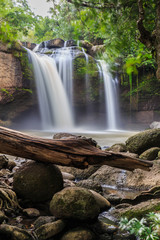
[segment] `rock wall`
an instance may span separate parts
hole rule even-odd
[[[26,110],[32,105],[31,96],[32,96],[31,85],[32,73],[29,69],[29,64],[27,54],[25,50],[17,43],[13,46],[8,45],[0,43],[0,124],[6,126],[10,126],[13,120],[21,113]]]

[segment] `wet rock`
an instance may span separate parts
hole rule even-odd
[[[56,218],[53,216],[39,216],[41,217],[37,217],[39,218],[35,220],[37,221],[34,222],[34,228],[36,229],[43,225],[47,223],[51,223],[55,221]]]
[[[142,153],[139,157],[141,159],[151,160],[155,160],[157,158],[158,154],[158,153],[160,150],[160,148],[156,147],[152,147],[154,148],[151,148]]]
[[[88,53],[92,56],[94,57],[98,54],[102,54],[105,50],[105,45],[94,45],[96,46],[92,46],[92,48],[88,50],[90,51]]]
[[[118,231],[118,227],[114,225],[108,224],[107,222],[107,224],[104,222],[100,220],[99,220],[90,226],[92,231],[97,233],[99,235],[106,233],[111,235],[112,234],[116,233]]]
[[[64,182],[64,188],[69,187],[75,187],[77,185],[71,181],[67,179],[65,179]]]
[[[111,147],[106,149],[107,151],[120,152],[126,152],[127,151],[126,146],[126,145],[122,143],[118,143],[111,146]]]
[[[62,220],[59,220],[55,221],[51,223],[47,223],[43,225],[42,225],[38,228],[35,230],[35,232],[37,236],[38,240],[45,240],[54,236],[61,232],[65,227],[66,225],[64,221]]]
[[[8,158],[4,155],[0,155],[0,169],[5,168],[8,166]]]
[[[63,179],[67,180],[65,179],[70,180],[75,180],[75,176],[72,174],[64,172],[61,172],[62,174]]]
[[[76,135],[72,135],[74,134],[59,132],[61,133],[58,133],[54,134],[53,139],[57,140],[58,139],[68,138],[73,137],[74,138],[78,138],[78,136]]]
[[[151,129],[139,133],[135,135],[130,137],[126,142],[126,146],[128,151],[131,152],[135,153],[140,154],[148,149],[152,147],[160,147],[160,129]]]
[[[40,211],[38,209],[32,208],[26,208],[28,209],[24,209],[23,212],[27,217],[32,218],[39,217],[40,215]]]
[[[93,232],[86,228],[78,227],[80,228],[77,228],[70,230],[63,235],[60,239],[61,240],[96,240],[95,236]]]
[[[81,187],[93,190],[99,193],[102,193],[103,191],[101,184],[99,184],[99,183],[94,181],[90,179],[86,179],[88,180],[82,180],[76,183],[77,188],[78,187]]]
[[[111,206],[110,202],[98,193],[92,190],[89,191],[93,194],[93,195],[99,207],[101,212],[106,210],[110,208]]]
[[[9,177],[11,174],[10,170],[6,169],[1,169],[0,172],[0,177]]]
[[[98,240],[113,240],[112,236],[108,235],[110,234],[104,233],[106,234],[101,234],[98,238]]]
[[[92,193],[88,190],[83,188],[75,187],[68,187],[70,188],[66,188],[59,192],[54,195],[50,203],[50,210],[53,215],[58,218],[66,219],[71,218],[71,219],[84,220],[91,220],[96,218],[100,212],[100,209]]]
[[[50,49],[51,48],[59,48],[64,47],[64,40],[63,40],[59,38],[51,40],[50,40],[46,42],[46,47]]]
[[[26,231],[15,226],[13,226],[5,224],[1,224],[0,227],[0,239],[5,240],[33,240],[32,236],[31,235],[31,234]]]
[[[0,213],[0,224],[3,223],[3,222],[8,220],[8,218],[1,210]]]
[[[113,238],[113,240],[136,240],[137,239],[136,236],[128,233],[120,233],[116,234]]]
[[[32,202],[43,202],[51,199],[56,192],[60,191],[63,187],[63,180],[62,175],[60,171],[57,167],[52,164],[48,164],[38,163],[31,161],[30,162],[23,165],[14,175],[13,187],[18,196],[22,198],[30,200]]]

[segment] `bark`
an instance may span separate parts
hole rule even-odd
[[[123,154],[112,153],[103,151],[97,148],[87,140],[81,138],[79,139],[68,139],[58,140],[46,139],[35,137],[30,136],[7,128],[0,127],[0,152],[6,154],[25,158],[34,160],[39,162],[43,162],[56,164],[66,166],[71,166],[81,168],[85,168],[89,165],[107,165],[128,170],[133,170],[139,168],[144,170],[148,170],[152,166],[152,162],[131,158],[132,157],[123,156]]]

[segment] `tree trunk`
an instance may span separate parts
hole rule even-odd
[[[108,152],[103,151],[94,146],[87,140],[81,138],[77,139],[68,139],[58,140],[46,139],[35,137],[30,136],[7,128],[0,127],[0,152],[2,153],[34,160],[39,162],[43,162],[50,163],[67,166],[71,166],[79,168],[85,168],[89,165],[107,165],[128,170],[133,170],[139,168],[144,170],[148,170],[152,166],[152,162],[132,158],[120,154]]]

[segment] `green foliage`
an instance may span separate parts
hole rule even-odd
[[[18,0],[14,1],[10,0],[0,0],[0,40],[4,42],[13,42],[17,40],[19,36],[19,33],[23,33],[23,35],[27,35],[28,33],[28,29],[32,27],[33,27],[34,19],[34,15],[28,6],[27,1],[25,0]]]
[[[160,222],[160,214],[158,213],[153,213],[153,212],[146,215],[146,218],[142,218],[141,220],[136,219],[138,218],[133,218],[130,220],[129,220],[125,217],[126,218],[121,218],[120,224],[120,228],[123,230],[126,230],[143,240],[157,240],[159,239],[158,230],[159,232]]]

